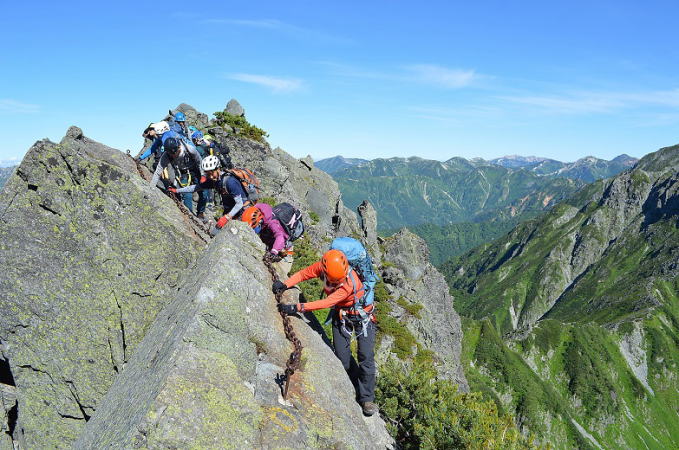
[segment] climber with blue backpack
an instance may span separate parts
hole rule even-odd
[[[297,272],[284,282],[274,281],[272,289],[275,295],[304,281],[317,277],[324,281],[324,292],[327,298],[305,303],[287,304],[279,303],[278,307],[281,313],[291,314],[327,308],[332,308],[331,313],[333,345],[336,356],[342,363],[357,391],[357,400],[366,416],[373,416],[379,409],[374,402],[375,378],[374,346],[376,329],[374,311],[374,288],[377,278],[373,270],[370,257],[361,243],[353,238],[336,238],[331,245],[331,249],[324,254],[321,260]],[[357,344],[358,367],[353,359],[350,346],[352,333],[356,334]]]

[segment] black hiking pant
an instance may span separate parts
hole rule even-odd
[[[335,354],[342,363],[356,389],[358,403],[373,402],[375,397],[376,368],[374,358],[374,350],[376,330],[376,325],[371,320],[367,325],[367,332],[364,336],[361,322],[356,322],[346,319],[345,324],[346,331],[342,330],[342,325],[335,313],[332,323],[333,343]],[[357,347],[358,365],[352,356],[350,347],[352,330],[357,337]]]

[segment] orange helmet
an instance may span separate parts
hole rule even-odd
[[[345,279],[349,272],[349,264],[346,257],[342,251],[333,249],[326,252],[321,259],[322,268],[324,272],[327,281],[331,283],[338,283]]]
[[[244,210],[242,215],[241,220],[249,224],[253,229],[257,227],[263,219],[263,215],[261,211],[255,206],[251,206]]]

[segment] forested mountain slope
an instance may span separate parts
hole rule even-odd
[[[672,448],[679,445],[678,390],[679,349],[679,146],[664,148],[643,158],[633,170],[591,185],[540,218],[524,223],[502,238],[482,246],[445,264],[443,268],[455,296],[458,310],[466,317],[463,351],[468,379],[472,388],[483,389],[505,407],[517,413],[524,426],[561,447],[582,446]]]

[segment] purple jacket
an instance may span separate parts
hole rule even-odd
[[[255,206],[261,211],[264,217],[260,237],[272,254],[277,254],[282,250],[286,248],[285,245],[289,237],[278,220],[274,216],[270,205],[262,203],[257,203]]]

